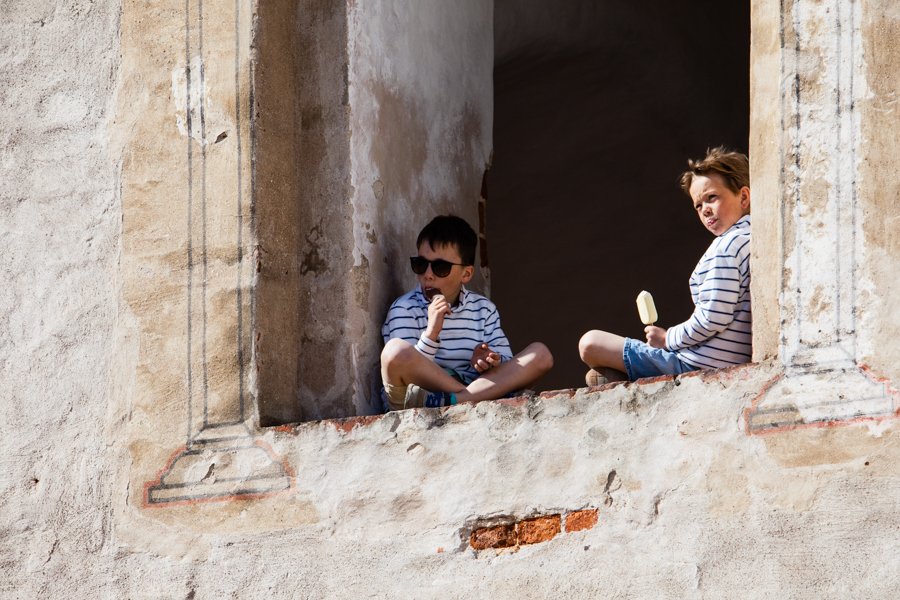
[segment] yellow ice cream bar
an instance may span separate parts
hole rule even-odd
[[[657,311],[651,294],[646,291],[641,291],[637,297],[636,301],[640,318],[643,324],[648,325],[654,324],[658,318]]]

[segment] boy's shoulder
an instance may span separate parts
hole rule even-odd
[[[476,309],[483,308],[491,310],[496,310],[496,306],[490,299],[483,295],[468,289],[464,287],[461,293],[461,304],[466,308]]]

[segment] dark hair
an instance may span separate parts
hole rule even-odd
[[[749,160],[745,154],[734,151],[730,151],[723,146],[707,150],[706,156],[701,160],[688,160],[688,170],[681,175],[680,184],[683,191],[690,197],[690,189],[694,176],[699,175],[706,176],[713,172],[720,175],[729,189],[736,194],[744,187],[749,187]]]
[[[477,242],[477,235],[468,223],[461,218],[453,215],[442,215],[436,217],[424,227],[418,236],[416,243],[417,248],[426,240],[432,248],[449,245],[455,245],[458,249],[463,265],[475,265],[475,253]]]

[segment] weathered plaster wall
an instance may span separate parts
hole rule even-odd
[[[250,161],[237,142],[248,140],[249,72],[249,5],[209,1],[196,3],[98,5],[4,4],[1,98],[14,109],[0,113],[3,275],[0,339],[0,596],[7,598],[265,598],[374,596],[387,598],[504,597],[842,597],[893,598],[898,590],[896,547],[900,494],[897,392],[870,371],[855,373],[892,406],[890,412],[774,426],[755,409],[788,378],[778,361],[721,372],[519,400],[257,430],[251,421],[228,425],[240,408],[241,363],[233,354],[253,271],[236,250],[237,222],[249,229],[250,206],[236,202],[250,183]],[[565,530],[501,552],[471,548],[469,533],[493,525],[563,515]],[[803,392],[839,404],[836,389],[848,372],[807,373]],[[201,182],[204,164],[208,178],[206,246],[200,217],[188,228],[182,217],[203,214],[203,196],[186,181]],[[211,368],[208,418],[190,400],[199,399],[204,360]],[[573,532],[568,518],[582,509],[597,509],[598,523]],[[200,343],[204,285],[209,292],[208,359]],[[878,291],[893,270],[871,274]],[[206,280],[199,280],[204,246],[208,255]],[[875,357],[897,352],[890,339]],[[202,48],[197,25],[206,14]],[[879,169],[871,177],[893,182]]]
[[[53,584],[54,574],[67,573],[65,578],[90,596],[92,571],[98,557],[109,551],[112,528],[111,500],[115,493],[116,451],[111,448],[123,423],[110,417],[108,399],[127,397],[112,390],[110,371],[116,354],[117,304],[120,282],[118,259],[122,215],[119,191],[119,165],[122,158],[110,136],[119,67],[119,3],[19,1],[4,0],[0,6],[0,249],[0,429],[0,597],[65,596],[65,585]]]
[[[312,51],[301,54],[297,4],[293,2],[258,2],[254,31],[255,52],[252,65],[254,97],[253,162],[256,283],[254,293],[254,354],[258,412],[261,423],[301,420],[303,413],[299,399],[299,378],[302,329],[303,294],[301,289],[302,233],[308,222],[301,218],[302,207],[312,193],[301,199],[302,191],[311,190],[310,182],[318,173],[307,165],[300,169],[302,148],[300,132],[304,122],[299,103],[318,100],[320,86],[315,86],[317,71],[311,61]],[[343,39],[337,35],[331,43],[341,49]],[[324,128],[323,119],[307,121]],[[301,84],[301,65],[305,67]],[[330,56],[335,64],[342,62]],[[318,45],[308,42],[307,48]]]
[[[776,355],[785,368],[784,378],[774,383],[750,412],[751,428],[774,427],[895,414],[896,406],[891,395],[871,385],[875,380],[896,378],[896,345],[887,340],[896,338],[896,309],[881,298],[895,286],[898,256],[884,252],[895,236],[882,217],[896,204],[896,176],[888,175],[894,142],[881,133],[893,108],[880,103],[896,96],[897,81],[886,68],[898,59],[884,32],[896,21],[884,3],[794,1],[790,3],[758,3],[753,16],[761,26],[754,36],[752,133],[751,137],[752,186],[769,197],[754,201],[754,354],[757,360]],[[829,389],[817,389],[823,378],[831,383]]]
[[[780,3],[773,0],[751,2],[751,97],[749,154],[751,170],[753,226],[752,247],[753,274],[751,284],[754,328],[753,337],[753,355],[755,360],[777,358],[780,341],[781,324],[780,305],[777,299],[782,287],[782,248],[780,240],[784,179],[782,175],[782,131],[784,127],[781,103],[773,100],[782,98],[782,33]]]
[[[900,305],[893,301],[900,293],[900,279],[897,275],[900,261],[900,176],[900,138],[898,134],[900,85],[897,75],[900,71],[900,6],[896,2],[886,1],[862,3],[859,20],[861,52],[865,69],[859,101],[860,113],[860,150],[858,155],[862,227],[865,243],[865,259],[862,265],[863,276],[873,285],[861,291],[860,334],[863,361],[895,381],[900,380],[900,349],[896,341],[900,335]]]
[[[739,415],[775,372],[767,368],[744,368],[707,377],[696,376],[609,389],[438,410],[407,411],[375,418],[305,424],[266,431],[263,439],[297,471],[293,489],[269,498],[147,506],[132,489],[131,502],[116,494],[116,516],[107,544],[92,556],[78,549],[61,552],[32,575],[10,570],[7,587],[26,597],[63,595],[53,578],[66,581],[66,596],[155,597],[350,597],[366,593],[377,597],[424,598],[484,596],[538,598],[561,594],[571,597],[721,597],[739,593],[743,598],[843,596],[889,598],[898,586],[892,558],[900,481],[895,465],[900,455],[896,425],[887,422],[748,436]],[[472,548],[471,533],[484,527],[543,516],[564,515],[597,509],[598,522],[585,530],[546,535],[534,543],[498,550]],[[81,528],[77,520],[57,524],[59,534]]]
[[[265,425],[371,412],[364,394],[354,396],[355,372],[344,367],[353,361],[352,342],[347,338],[348,324],[360,320],[356,294],[346,283],[353,268],[353,256],[345,250],[353,246],[350,174],[350,109],[348,96],[347,11],[343,0],[306,0],[285,2],[258,3],[254,31],[256,50],[254,58],[254,164],[257,279],[254,291],[254,354],[260,421]]]
[[[795,2],[787,4],[782,14],[778,2],[753,3],[753,84],[751,156],[754,196],[763,202],[754,202],[754,358],[762,359],[778,355],[787,363],[819,363],[842,360],[868,366],[894,381],[898,375],[897,359],[898,309],[890,300],[897,290],[898,238],[894,215],[900,193],[897,171],[896,100],[900,52],[894,38],[898,24],[897,6],[890,2]]]

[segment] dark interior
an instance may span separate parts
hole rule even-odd
[[[590,0],[495,0],[495,91],[494,160],[487,178],[487,234],[492,298],[500,308],[504,326],[515,351],[532,341],[544,341],[555,355],[555,370],[536,386],[540,390],[583,386],[585,369],[577,355],[577,342],[582,333],[595,327],[642,340],[644,335],[634,302],[643,288],[654,295],[662,327],[683,322],[693,309],[687,279],[711,239],[677,184],[688,158],[700,158],[710,146],[725,145],[744,152],[748,151],[750,18],[749,1],[717,2],[710,0],[677,3],[661,0],[632,3]]]

